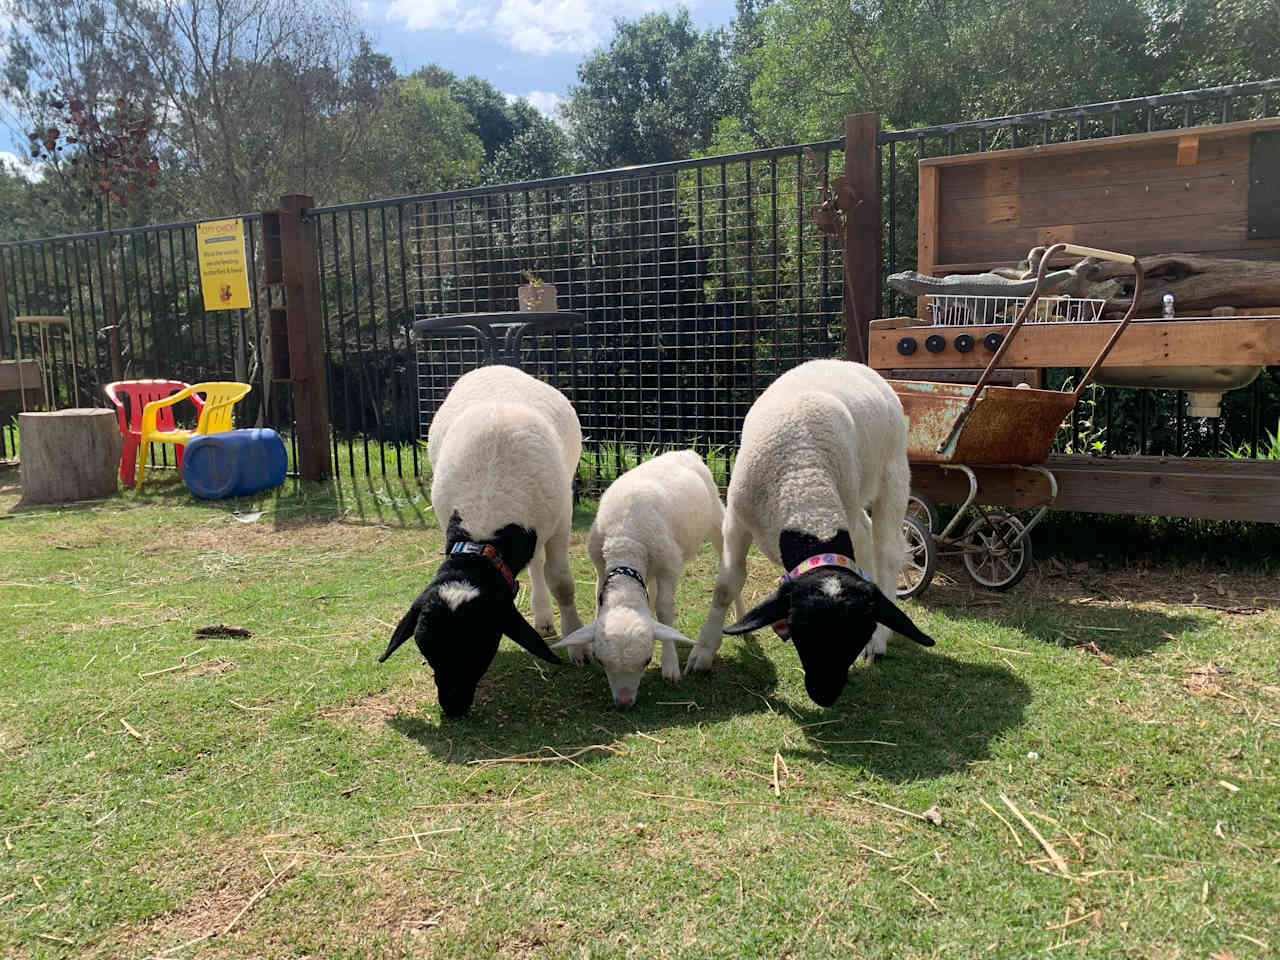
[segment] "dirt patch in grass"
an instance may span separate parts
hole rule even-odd
[[[435,700],[425,692],[421,693],[413,690],[392,690],[368,695],[353,702],[320,710],[317,715],[341,725],[354,726],[366,731],[375,731],[384,728],[391,718],[401,714],[418,715]]]
[[[183,678],[189,678],[224,675],[238,666],[234,661],[221,657],[217,657],[211,660],[198,664],[189,669],[179,672],[179,676]]]
[[[259,851],[229,844],[211,856],[193,858],[196,862],[209,864],[208,870],[197,887],[186,896],[179,906],[133,923],[119,926],[103,939],[99,956],[148,955],[165,952],[194,939],[208,937],[205,943],[216,944],[225,929],[250,900],[272,877]],[[167,887],[169,876],[179,865],[144,861],[138,864],[136,871],[153,878],[155,885]]]
[[[414,535],[421,539],[421,532],[394,530],[384,527],[340,521],[318,522],[297,518],[274,520],[265,516],[256,522],[242,523],[232,517],[185,530],[181,542],[173,547],[185,553],[239,553],[262,552],[276,549],[327,548],[344,547],[366,549],[385,545],[393,539]]]
[[[25,738],[17,732],[0,726],[0,757],[7,759],[16,759],[26,754],[27,746]]]
[[[563,920],[548,923],[536,922],[515,933],[506,935],[501,938],[495,956],[509,960],[519,960],[544,955],[544,948],[565,940],[568,935],[566,930],[567,922]]]
[[[1027,579],[1027,585],[1060,597],[1073,599],[1078,602],[1117,601],[1133,604],[1189,605],[1225,613],[1248,613],[1280,609],[1280,592],[1275,575],[1262,572],[1222,572],[1191,567],[1131,567],[1101,570],[1080,563],[1060,568],[1050,562],[1036,577]]]
[[[165,955],[191,940],[197,955],[208,957],[260,955],[268,943],[287,953],[297,948],[296,935],[301,928],[323,942],[324,951],[344,952],[365,945],[372,934],[385,934],[390,946],[361,948],[366,956],[409,956],[430,947],[436,937],[463,926],[465,912],[436,895],[440,875],[415,870],[410,856],[402,862],[346,860],[338,853],[308,859],[270,851],[271,869],[263,855],[273,846],[256,841],[227,845],[200,861],[210,865],[199,883],[175,908],[112,929],[87,955],[97,957]],[[173,864],[142,863],[135,869],[167,887],[175,868]],[[316,839],[296,838],[282,841],[277,836],[272,843],[324,852],[324,844]],[[271,907],[286,904],[283,920]]]
[[[1227,683],[1232,671],[1211,661],[1205,665],[1192,668],[1185,671],[1181,681],[1184,688],[1189,692],[1196,695],[1211,696],[1219,694]]]

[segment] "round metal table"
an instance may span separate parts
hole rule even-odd
[[[586,316],[580,313],[564,311],[505,311],[484,313],[465,313],[437,316],[415,321],[412,328],[415,339],[421,340],[463,337],[473,337],[483,343],[491,363],[508,363],[519,368],[521,344],[525,334],[570,329],[586,321]]]

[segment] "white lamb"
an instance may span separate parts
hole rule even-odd
[[[663,677],[675,683],[681,677],[676,643],[694,643],[673,627],[675,592],[682,570],[704,542],[711,540],[720,553],[723,509],[714,480],[703,459],[693,450],[665,453],[623,474],[605,491],[588,539],[588,552],[597,571],[597,619],[553,646],[568,648],[571,658],[580,663],[589,649],[604,666],[615,703],[623,708],[634,704],[642,674],[652,658],[655,640],[661,643]],[[736,603],[739,615],[743,614],[741,599]]]
[[[723,531],[723,549],[710,611],[686,665],[686,672],[709,669],[719,648],[725,613],[731,599],[739,594],[746,578],[745,558],[753,538],[766,556],[787,571],[778,590],[723,633],[742,634],[769,625],[794,642],[804,668],[807,693],[824,707],[834,702],[846,683],[848,669],[861,652],[865,659],[885,653],[888,634],[895,630],[924,645],[933,644],[892,601],[906,551],[901,529],[908,499],[907,426],[901,402],[887,382],[866,365],[836,360],[814,360],[783,373],[755,402],[745,418],[740,449],[729,488]]]
[[[434,578],[401,619],[381,660],[385,661],[411,634],[434,670],[440,705],[447,715],[463,714],[470,708],[478,682],[491,663],[503,633],[539,657],[560,663],[541,636],[556,632],[548,582],[560,609],[564,634],[582,627],[574,605],[574,585],[567,552],[572,519],[572,480],[580,459],[581,437],[579,421],[569,402],[559,391],[510,366],[487,366],[466,374],[455,383],[433,419],[428,436],[428,456],[433,472],[431,495],[434,512],[447,529],[445,559]],[[515,606],[516,576],[527,564],[530,572],[534,626],[530,626]]]

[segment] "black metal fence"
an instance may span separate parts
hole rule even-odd
[[[51,383],[54,406],[104,406],[107,402],[102,388],[111,380],[111,327],[119,341],[121,379],[168,378],[191,382],[232,379],[255,383],[255,389],[237,409],[240,422],[286,427],[293,419],[286,390],[273,391],[263,369],[265,317],[270,295],[266,286],[255,292],[252,310],[204,311],[196,260],[195,222],[105,231],[0,245],[0,356],[35,359]],[[52,337],[43,356],[36,329],[17,321],[27,315],[62,315],[70,318],[73,337]],[[16,431],[12,418],[22,401],[16,395],[0,397],[0,459],[11,457],[16,449]],[[259,214],[245,214],[249,267],[256,278],[261,236]],[[167,464],[171,452],[159,446],[154,454]]]
[[[917,266],[918,161],[923,158],[1012,148],[1253,119],[1280,114],[1280,79],[1276,79],[905,130],[882,131],[878,138],[884,189],[885,226],[883,240],[885,275]],[[1182,391],[1097,388],[1079,405],[1060,439],[1060,447],[1072,451],[1216,457],[1229,450],[1255,457],[1268,453],[1267,434],[1275,435],[1280,418],[1280,368],[1271,367],[1247,388],[1224,394],[1221,418],[1206,420],[1186,417]],[[914,303],[884,287],[882,316],[914,312]],[[1057,387],[1082,375],[1082,369],[1046,370],[1046,386]],[[1280,443],[1273,454],[1280,457]]]
[[[316,227],[336,470],[353,476],[420,477],[427,469],[419,440],[423,426],[455,377],[484,361],[478,344],[468,338],[430,342],[417,365],[411,323],[423,316],[516,309],[516,290],[530,272],[557,288],[559,309],[583,313],[587,322],[576,329],[527,338],[519,361],[526,370],[566,391],[583,421],[586,485],[597,485],[647,451],[691,444],[701,449],[724,481],[745,409],[772,377],[806,359],[843,353],[841,250],[811,220],[824,174],[843,168],[842,140],[789,147],[517,184],[310,209],[306,214]],[[246,214],[250,266],[256,285],[249,310],[205,312],[199,286],[194,222],[0,244],[0,356],[15,357],[18,335],[28,358],[36,352],[31,332],[17,329],[12,320],[22,314],[67,314],[75,327],[75,354],[59,340],[46,362],[59,404],[99,405],[111,370],[108,329],[114,313],[124,378],[239,379],[256,387],[240,408],[239,422],[272,426],[292,438],[289,388],[270,380],[267,312],[276,294],[260,282],[261,227],[258,214]],[[922,156],[1000,148],[1268,115],[1280,107],[1280,80],[883,134],[879,144],[885,186],[884,271],[893,272],[915,265],[916,163]],[[1260,441],[1280,416],[1280,387],[1273,369],[1252,388],[1227,395],[1221,421],[1186,418],[1179,393],[1107,389],[1080,406],[1063,436],[1064,449],[1221,456],[1228,447],[1265,453]],[[10,410],[0,409],[0,460],[15,450]],[[886,291],[885,315],[901,312],[905,304]],[[1072,377],[1074,371],[1050,371],[1051,385]]]

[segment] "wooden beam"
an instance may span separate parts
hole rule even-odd
[[[919,197],[917,259],[917,271],[927,276],[933,274],[937,263],[940,228],[939,221],[940,186],[940,172],[936,167],[924,165],[922,160],[919,170]],[[917,316],[927,317],[927,297],[917,297]]]
[[[1280,523],[1280,461],[1230,460],[1148,457],[1102,457],[1053,455],[1043,465],[1054,472],[1060,488],[1054,510],[1113,514],[1167,516]],[[984,504],[997,504],[1020,509],[1041,504],[1048,495],[1048,481],[1032,471],[996,466],[974,467],[979,480],[979,501]],[[960,504],[968,493],[968,482],[960,473],[929,465],[912,465],[912,488],[942,503]]]
[[[881,210],[881,176],[877,136],[881,126],[877,113],[863,113],[845,117],[845,175],[853,202],[853,210],[847,211],[846,224],[845,261],[843,265],[843,282],[852,287],[852,298],[846,297],[845,318],[846,359],[865,362],[867,358],[867,324],[880,315],[880,274],[882,229]]]
[[[986,163],[996,159],[1003,161],[1077,153],[1116,150],[1152,144],[1166,143],[1175,146],[1179,138],[1193,134],[1204,140],[1251,134],[1258,131],[1280,129],[1280,116],[1253,120],[1180,129],[1086,139],[970,154],[963,154],[925,158],[919,161],[922,170],[927,166],[938,167]]]
[[[300,350],[293,342],[293,330],[290,336],[291,362],[295,358],[305,363],[304,370],[293,370],[294,405],[300,476],[306,481],[323,481],[332,477],[331,432],[324,346],[324,319],[321,299],[314,224],[302,216],[302,211],[314,205],[312,197],[304,195],[289,195],[282,198],[280,206],[281,244],[286,310],[298,318],[291,326],[305,335],[305,348]]]
[[[1104,366],[1161,366],[1280,365],[1280,318],[1236,317],[1225,319],[1152,320],[1135,321],[1121,337]],[[967,368],[991,359],[981,342],[988,333],[1008,334],[1009,324],[976,326],[918,326],[893,329],[871,329],[869,365],[877,369],[901,368],[904,359],[895,346],[902,337],[913,337],[918,349],[911,357],[913,367],[935,369]],[[1024,325],[1002,359],[1002,367],[1088,367],[1117,327],[1113,322],[1090,323],[1041,323]],[[925,337],[941,333],[947,340],[946,350],[931,354],[922,349]],[[960,353],[951,346],[959,333],[973,336],[978,345],[968,353]]]
[[[1178,167],[1195,166],[1198,160],[1199,136],[1193,135],[1179,137],[1177,144],[1177,158],[1176,162]]]

